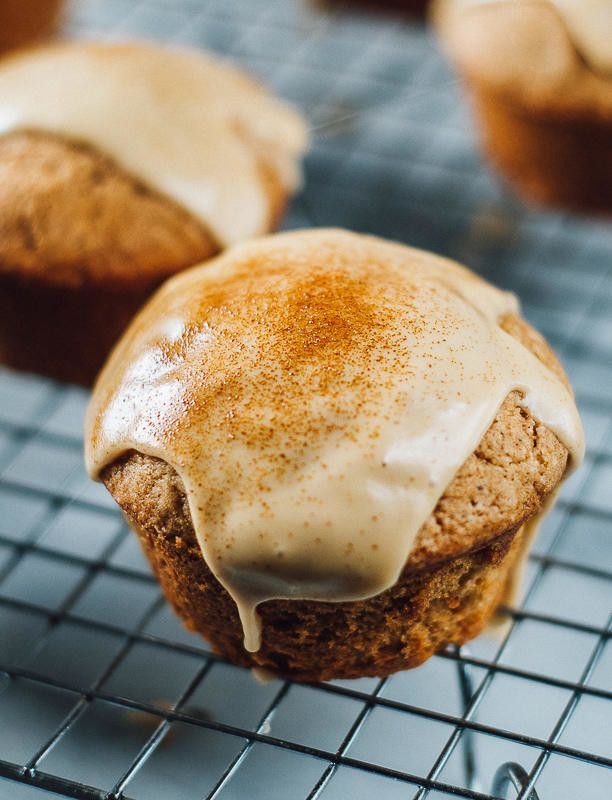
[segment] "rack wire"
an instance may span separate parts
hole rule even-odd
[[[480,161],[468,111],[430,33],[422,25],[335,6],[333,11],[294,0],[84,0],[71,4],[66,25],[68,35],[111,37],[140,36],[211,48],[245,65],[275,90],[302,107],[312,124],[314,142],[306,164],[306,186],[291,208],[285,226],[338,225],[386,236],[453,256],[521,296],[526,316],[548,336],[562,357],[576,389],[587,430],[588,454],[584,468],[567,482],[556,510],[549,516],[528,564],[525,601],[518,610],[505,609],[505,632],[435,656],[422,667],[382,680],[366,679],[305,686],[277,680],[261,686],[249,672],[226,663],[174,618],[111,499],[83,474],[81,425],[87,394],[77,389],[2,370],[0,379],[0,800],[36,800],[56,796],[101,800],[260,800],[469,799],[598,800],[612,796],[612,369],[612,225],[572,216],[528,210],[510,197]]]

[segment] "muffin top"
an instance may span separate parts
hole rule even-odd
[[[44,132],[95,148],[150,188],[168,197],[199,220],[221,248],[268,230],[269,204],[264,172],[273,175],[289,193],[299,182],[299,161],[308,140],[305,126],[300,116],[239,70],[201,52],[169,49],[144,44],[110,45],[76,42],[27,50],[4,59],[0,65],[0,134],[28,131]]]
[[[497,323],[517,311],[517,301],[457,264],[408,247],[342,231],[320,230],[277,235],[233,248],[204,267],[193,268],[168,282],[136,318],[98,380],[88,415],[85,460],[94,478],[131,450],[161,459],[175,469],[183,482],[194,528],[208,566],[237,602],[245,630],[245,647],[257,650],[256,604],[271,598],[289,598],[338,601],[368,598],[392,586],[404,568],[418,533],[457,472],[478,445],[508,395],[519,389],[521,406],[557,436],[575,465],[583,454],[582,428],[572,396],[563,379]]]
[[[448,53],[474,81],[527,105],[547,108],[552,112],[584,111],[609,117],[612,112],[612,4],[608,0],[435,0],[433,8],[433,17]]]

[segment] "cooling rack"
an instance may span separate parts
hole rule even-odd
[[[65,26],[68,35],[137,36],[208,47],[239,61],[307,113],[315,140],[306,164],[306,184],[286,219],[285,226],[338,225],[379,234],[448,254],[520,295],[526,316],[548,336],[563,359],[577,392],[587,430],[588,454],[584,467],[567,482],[556,510],[548,517],[528,564],[525,601],[518,610],[506,610],[504,632],[440,654],[421,667],[383,680],[338,681],[314,686],[274,680],[266,685],[209,652],[205,643],[185,631],[166,606],[133,538],[104,490],[87,480],[81,462],[81,428],[87,393],[32,377],[0,371],[0,800],[43,800],[48,797],[149,800],[371,800],[517,797],[523,800],[602,800],[612,796],[612,270],[612,225],[560,214],[529,211],[511,198],[480,161],[468,112],[454,78],[425,28],[410,21],[287,0],[84,0],[71,5]]]

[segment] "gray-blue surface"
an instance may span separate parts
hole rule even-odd
[[[105,492],[86,478],[81,461],[81,428],[86,392],[0,370],[0,671],[0,732],[0,775],[34,767],[34,782],[44,774],[72,781],[71,796],[81,796],[76,782],[94,786],[93,798],[117,788],[136,800],[216,798],[220,800],[395,800],[426,796],[430,800],[489,792],[498,766],[512,760],[533,776],[540,800],[603,800],[612,796],[612,648],[608,624],[612,599],[612,224],[564,214],[529,210],[512,198],[481,161],[467,105],[433,38],[423,27],[390,17],[323,10],[300,0],[86,0],[71,5],[66,25],[68,34],[120,38],[136,36],[211,48],[248,67],[275,91],[299,105],[310,120],[313,136],[304,189],[290,209],[284,226],[338,225],[390,237],[462,260],[491,280],[520,294],[526,316],[551,339],[569,371],[584,415],[589,454],[584,467],[566,484],[561,501],[545,524],[529,564],[526,599],[503,640],[482,636],[460,654],[442,653],[420,668],[386,680],[339,681],[322,688],[257,682],[250,673],[211,657],[206,644],[186,631],[167,608],[137,546]],[[59,795],[0,777],[0,800],[38,800]],[[458,664],[469,673],[472,700],[467,703],[460,690]],[[166,721],[164,715],[175,707],[184,717]]]

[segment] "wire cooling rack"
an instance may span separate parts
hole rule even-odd
[[[286,226],[339,225],[388,236],[453,256],[521,296],[526,315],[548,336],[562,356],[576,388],[587,430],[588,454],[584,468],[567,482],[556,510],[549,516],[528,564],[526,600],[520,610],[510,612],[504,637],[480,637],[467,648],[441,653],[421,667],[383,680],[338,681],[310,687],[276,680],[261,686],[251,675],[212,654],[174,618],[109,496],[83,474],[80,425],[88,395],[77,389],[0,371],[0,800],[40,800],[54,796],[148,800],[371,800],[519,797],[523,800],[603,800],[612,796],[612,406],[612,226],[565,215],[528,211],[509,197],[479,161],[469,117],[455,81],[425,29],[407,21],[311,6],[292,0],[86,0],[73,5],[67,21],[68,34],[120,37],[136,35],[210,47],[246,65],[279,93],[301,106],[311,121],[315,143],[306,163],[306,186],[286,219]]]

